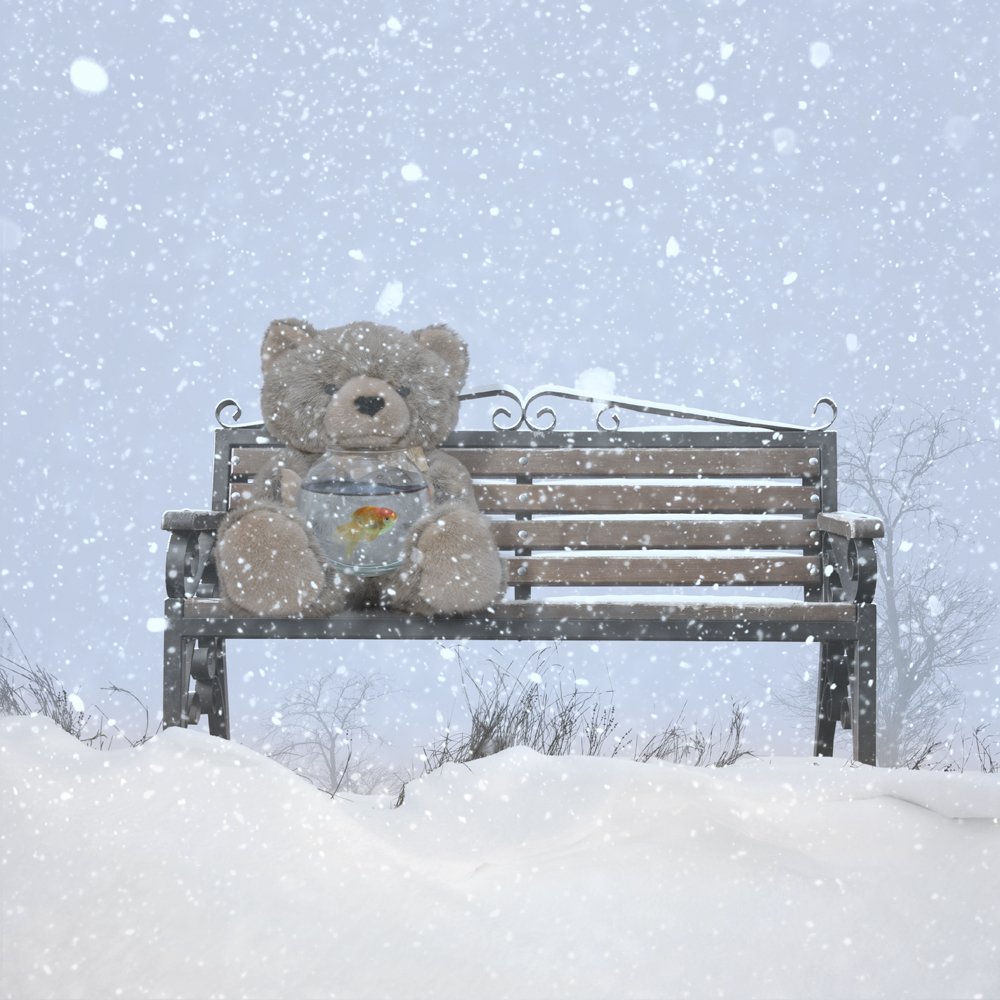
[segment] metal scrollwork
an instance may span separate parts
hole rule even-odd
[[[203,713],[207,715],[211,735],[229,739],[230,735],[224,639],[219,638],[199,638],[191,652],[190,677],[194,684],[194,691],[189,691],[185,700],[185,713],[188,725],[197,725]]]
[[[615,403],[601,409],[596,418],[596,424],[599,430],[613,432],[620,429],[621,419],[616,409]],[[606,417],[610,420],[612,426],[606,426],[604,422]]]
[[[838,602],[869,604],[874,601],[877,583],[877,560],[874,542],[869,539],[850,539],[828,534],[824,537],[823,554],[824,573],[831,600]]]
[[[230,429],[235,428],[242,415],[242,409],[234,399],[228,398],[221,401],[217,406],[215,410],[215,414],[216,420],[223,429]],[[235,409],[232,419],[232,424],[223,419],[223,411],[230,408]]]
[[[535,412],[533,420],[528,411],[529,407],[537,401],[542,396],[558,394],[548,391],[547,386],[533,391],[526,399],[524,403],[524,423],[531,431],[540,432],[552,430],[556,427],[558,420],[556,413],[551,406],[542,406]],[[550,418],[544,425],[538,421],[542,418]]]
[[[523,427],[535,432],[554,430],[559,420],[554,409],[547,405],[532,409],[543,397],[550,397],[591,404],[595,409],[597,429],[604,432],[619,431],[621,424],[621,410],[656,416],[662,416],[742,427],[778,431],[826,430],[835,422],[838,408],[832,398],[824,396],[816,402],[811,413],[815,416],[822,404],[831,409],[830,419],[824,424],[810,426],[764,420],[676,405],[663,404],[626,397],[601,397],[554,385],[543,385],[524,395],[509,385],[491,385],[473,389],[458,396],[462,402],[499,396],[515,402],[516,410],[505,405],[497,407],[492,414],[492,425],[495,430],[515,430]]]
[[[537,433],[555,430],[559,418],[551,405],[538,405],[540,400],[549,397],[590,404],[594,408],[596,429],[608,433],[620,430],[623,411],[741,427],[777,431],[827,430],[837,418],[837,404],[829,397],[821,397],[811,410],[814,417],[821,406],[828,406],[832,414],[825,424],[810,426],[771,421],[677,405],[663,404],[627,397],[602,397],[555,385],[542,385],[525,395],[509,385],[498,384],[474,388],[458,395],[461,402],[498,397],[510,402],[494,407],[491,416],[492,429],[499,431],[513,431],[523,427]],[[218,404],[215,411],[216,420],[223,429],[235,429],[242,416],[242,409],[234,399],[226,398]],[[224,417],[225,410],[234,409],[231,421]]]
[[[167,553],[166,568],[166,588],[170,598],[218,597],[218,583],[211,558],[215,542],[214,532],[198,531],[173,531],[171,535]]]
[[[517,390],[505,385],[489,385],[470,390],[459,395],[459,401],[470,401],[482,398],[488,398],[500,396],[513,400],[518,409],[516,415],[507,406],[498,406],[493,412],[490,419],[494,430],[515,430],[525,422],[525,403]],[[505,427],[503,421],[512,421]]]
[[[838,407],[834,400],[830,397],[824,396],[817,401],[812,410],[812,415],[815,416],[820,406],[825,405],[829,407],[831,411],[831,416],[827,423],[815,429],[824,430],[829,429],[836,420],[838,412]]]

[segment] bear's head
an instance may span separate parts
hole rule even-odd
[[[381,450],[416,447],[438,447],[457,425],[459,406],[458,396],[468,369],[467,345],[448,327],[439,324],[407,334],[392,327],[363,322],[321,331],[303,321],[291,319],[273,321],[265,334],[261,350],[263,377],[261,398],[265,424],[270,435],[300,451],[319,454],[329,450]]]

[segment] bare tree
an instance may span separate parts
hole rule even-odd
[[[308,679],[285,698],[272,716],[272,723],[260,747],[272,758],[305,777],[320,789],[334,797],[340,789],[368,792],[383,783],[397,785],[385,769],[375,761],[372,749],[382,742],[371,730],[365,713],[371,702],[389,693],[387,682],[379,675],[350,675],[332,672]]]
[[[856,418],[841,457],[840,478],[849,503],[882,518],[886,537],[879,542],[879,668],[878,719],[880,764],[903,765],[922,758],[940,739],[948,711],[962,700],[953,678],[955,671],[980,661],[984,639],[996,612],[989,594],[961,572],[962,560],[953,554],[962,541],[962,529],[945,516],[947,477],[961,455],[981,443],[959,411],[936,413],[924,408],[909,418],[898,408],[884,407],[872,415]]]

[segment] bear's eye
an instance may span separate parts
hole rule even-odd
[[[404,398],[411,394],[411,388],[408,386],[401,386],[396,390],[400,396]]]
[[[335,384],[328,383],[323,385],[323,392],[328,395],[332,395],[336,393],[338,388]]]

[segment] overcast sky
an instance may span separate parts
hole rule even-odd
[[[2,12],[4,176],[0,199],[3,274],[2,439],[5,514],[0,557],[0,601],[28,652],[73,684],[126,683],[159,707],[160,636],[146,627],[162,611],[165,537],[157,528],[162,509],[208,504],[215,402],[232,395],[257,416],[259,339],[270,318],[298,315],[324,326],[372,316],[408,328],[446,320],[470,340],[473,383],[573,383],[586,369],[601,368],[623,394],[805,423],[818,396],[832,394],[846,415],[886,404],[965,407],[982,437],[1000,427],[997,230],[1000,12],[992,2],[671,2],[307,2],[276,6],[240,0],[200,5],[9,1]],[[998,458],[994,446],[950,473],[941,501],[979,536],[952,549],[957,563],[996,589]],[[997,712],[997,657],[981,670],[976,713]]]

